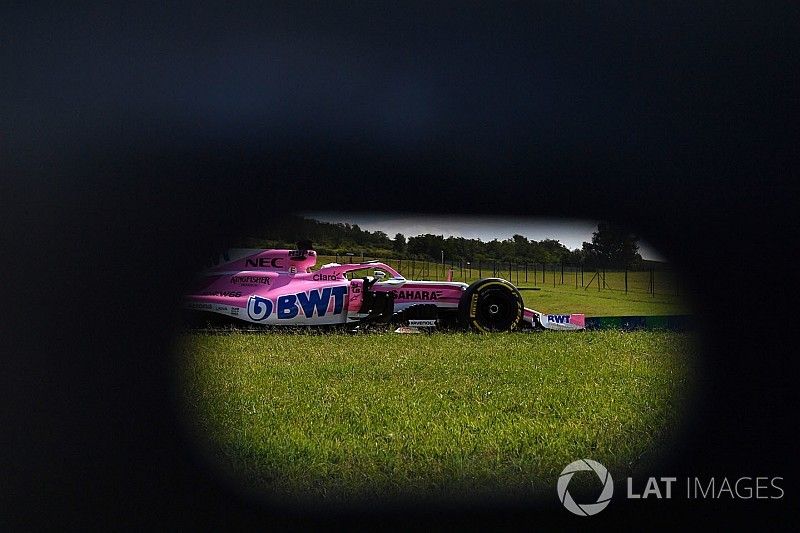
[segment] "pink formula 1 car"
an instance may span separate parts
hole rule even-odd
[[[316,251],[302,247],[297,250],[232,250],[227,261],[203,273],[185,299],[185,306],[214,323],[222,319],[247,322],[254,325],[289,326],[347,325],[357,330],[371,323],[391,323],[412,327],[467,328],[484,332],[539,328],[563,330],[584,329],[584,314],[544,314],[524,307],[520,291],[508,281],[497,278],[482,279],[469,285],[460,282],[418,281],[408,280],[390,266],[376,261],[343,265],[331,262],[314,271],[317,259]],[[354,277],[357,271],[371,270],[370,276]]]

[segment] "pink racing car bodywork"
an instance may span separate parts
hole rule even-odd
[[[192,310],[207,312],[254,324],[277,326],[283,325],[310,326],[394,321],[427,326],[440,325],[443,319],[450,318],[452,323],[465,323],[464,317],[481,313],[474,295],[472,305],[464,300],[472,286],[459,282],[419,281],[408,280],[390,266],[379,262],[371,262],[341,265],[332,263],[313,271],[318,256],[314,250],[271,250],[232,250],[232,259],[201,274],[185,298],[185,307]],[[548,315],[523,307],[518,296],[519,309],[512,309],[510,330],[520,327],[540,327],[548,329],[576,330],[584,328],[584,314]],[[496,285],[495,291],[517,291],[507,280],[482,280],[473,284]],[[496,304],[491,301],[486,305],[487,313],[503,311],[504,303],[516,301],[500,294]],[[366,269],[374,270],[377,275],[351,279],[346,276],[350,272]],[[478,322],[473,329],[486,330]]]

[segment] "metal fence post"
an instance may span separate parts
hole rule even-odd
[[[626,266],[624,274],[625,292],[627,295],[628,291],[628,271]]]
[[[655,294],[655,270],[653,267],[652,271],[653,283],[653,291],[652,295],[654,298]]]

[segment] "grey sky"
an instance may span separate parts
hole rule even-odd
[[[303,214],[303,216],[326,222],[336,222],[356,224],[363,229],[371,231],[381,230],[392,238],[397,233],[401,233],[408,237],[428,233],[438,235],[474,238],[487,242],[495,239],[504,240],[517,233],[533,240],[554,239],[559,241],[570,249],[580,248],[584,241],[590,242],[598,222],[588,220],[493,217],[435,216],[398,213],[359,213],[316,212]],[[640,252],[644,259],[665,260],[662,256],[645,242],[640,240]]]

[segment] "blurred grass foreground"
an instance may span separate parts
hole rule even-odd
[[[397,497],[454,497],[503,492],[552,496],[558,474],[565,465],[579,458],[592,458],[606,465],[613,474],[623,475],[635,469],[640,457],[668,443],[685,409],[696,349],[691,337],[681,333],[598,331],[574,333],[555,332],[490,334],[438,333],[424,335],[316,333],[223,334],[185,333],[178,342],[181,406],[190,429],[219,466],[259,493],[290,501],[386,500]]]

